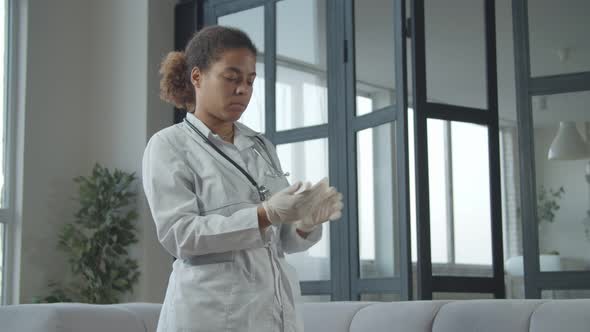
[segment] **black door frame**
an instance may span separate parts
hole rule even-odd
[[[491,293],[497,298],[505,298],[502,228],[499,138],[498,114],[495,13],[495,0],[484,0],[486,73],[487,73],[487,109],[482,109],[429,102],[427,98],[427,90],[424,0],[414,0],[411,7],[413,68],[413,83],[416,162],[416,174],[417,243],[418,257],[418,299],[431,300],[434,292]],[[430,219],[427,126],[427,119],[435,119],[479,124],[488,127],[490,199],[493,277],[433,276],[432,269]]]

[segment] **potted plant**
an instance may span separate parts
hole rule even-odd
[[[41,298],[36,298],[34,302],[78,302],[103,304],[119,302],[119,296],[132,290],[139,277],[137,261],[129,257],[128,248],[137,241],[135,221],[137,217],[134,202],[136,194],[131,188],[136,176],[117,169],[112,172],[96,163],[90,176],[81,176],[73,179],[79,186],[77,201],[81,204],[73,222],[66,224],[59,234],[58,248],[66,253],[72,274],[72,279],[68,287],[54,281],[49,284],[51,291],[49,295]]]
[[[547,189],[543,186],[541,186],[537,198],[537,205],[538,209],[537,211],[538,223],[545,221],[549,223],[553,223],[555,218],[555,213],[560,209],[560,205],[558,203],[565,191],[563,187],[558,188],[560,189],[554,190],[551,188]]]

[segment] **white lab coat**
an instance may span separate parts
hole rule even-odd
[[[296,312],[297,299],[300,295],[299,282],[294,269],[285,261],[284,254],[306,250],[321,239],[321,226],[304,239],[299,236],[292,225],[271,226],[262,235],[258,225],[257,210],[260,200],[257,189],[232,165],[219,154],[185,123],[180,123],[157,132],[147,144],[143,159],[143,185],[156,226],[159,240],[168,252],[178,258],[174,263],[158,325],[158,332],[203,331],[303,331],[301,317]],[[236,123],[234,145],[225,143],[190,112],[186,118],[218,147],[243,168],[260,184],[265,184],[273,194],[289,185],[284,177],[271,176],[277,173],[269,162],[269,157],[253,136],[257,135],[262,138],[276,165],[280,165],[276,152],[270,141],[240,123]],[[254,146],[263,157],[257,154]]]

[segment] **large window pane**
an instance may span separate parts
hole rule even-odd
[[[452,134],[452,165],[453,183],[455,259],[456,263],[461,264],[486,265],[491,266],[492,262],[491,230],[489,169],[488,132],[486,127],[467,123],[453,122],[451,126]]]
[[[449,257],[447,240],[449,229],[449,222],[447,214],[447,196],[448,189],[446,171],[447,173],[446,165],[447,157],[445,153],[445,130],[446,122],[439,120],[428,120],[427,126],[428,158],[429,165],[430,215],[431,239],[431,254],[433,263],[450,263],[453,257]]]
[[[286,0],[277,3],[277,51],[276,96],[276,127],[278,131],[323,124],[327,123],[327,104],[326,25],[326,0]]]
[[[290,174],[288,178],[290,182],[300,181],[310,181],[314,183],[328,176],[329,172],[328,163],[328,139],[317,139],[307,141],[288,144],[277,145],[277,152],[283,169]]]
[[[221,25],[235,27],[242,30],[247,33],[257,48],[259,52],[264,53],[265,48],[264,39],[264,6],[258,7],[242,11],[219,17],[217,22]]]
[[[428,124],[428,139],[430,199],[431,235],[433,275],[489,276],[492,272],[490,197],[489,171],[488,133],[486,127],[467,123],[442,121],[429,119]]]
[[[260,53],[257,58],[256,71],[257,75],[254,82],[253,93],[249,105],[239,121],[256,131],[261,132],[265,132],[265,103],[264,58],[264,7],[255,8],[223,16],[218,18],[219,24],[238,28],[246,32],[250,37],[258,49]]]
[[[328,139],[317,139],[308,141],[281,145],[277,146],[277,152],[284,171],[290,173],[289,179],[291,183],[299,180],[306,181],[310,181],[314,183],[329,175],[328,161]],[[308,250],[303,252],[287,255],[285,259],[296,268],[299,277],[301,281],[312,280],[330,280],[330,260],[329,223],[324,223],[322,239],[318,243]]]
[[[393,39],[394,17],[393,1],[387,0],[358,1],[354,2],[355,18],[355,26],[356,95],[371,100],[370,104],[359,105],[357,99],[356,115],[360,116],[385,107],[393,105],[395,96],[395,64]]]
[[[385,124],[378,127],[364,130],[357,133],[357,164],[359,255],[360,278],[392,277],[397,273],[396,262],[394,256],[395,241],[394,216],[395,197],[394,170],[395,155],[393,138],[395,133],[392,124]]]
[[[483,0],[425,0],[425,30],[427,97],[429,101],[434,102],[478,108],[487,108],[486,79],[486,63]]]
[[[586,71],[590,71],[590,41],[587,33],[590,29],[590,20],[587,19],[590,12],[590,2],[586,0],[571,0],[563,1],[541,0],[529,0],[528,8],[531,72],[532,76],[538,76],[553,75]]]
[[[533,98],[533,118],[537,196],[537,207],[539,238],[540,264],[541,271],[580,270],[590,270],[590,207],[590,154],[589,149],[590,127],[590,113],[587,108],[590,103],[590,91],[552,95]]]
[[[260,62],[257,62],[256,67],[257,76],[254,82],[253,93],[250,101],[245,112],[243,114],[239,122],[241,122],[254,130],[258,132],[265,133],[265,91],[264,68],[264,63]]]
[[[466,266],[471,267],[463,271],[455,272],[460,275],[491,276],[492,272],[491,216],[488,134],[488,129],[484,126],[458,122],[452,122],[451,126],[452,172],[452,184],[454,244],[455,263],[459,266]]]

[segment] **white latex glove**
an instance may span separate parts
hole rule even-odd
[[[342,199],[342,194],[337,191],[334,187],[328,187],[327,179],[322,179],[315,187],[323,188],[323,193],[320,198],[313,202],[310,209],[304,218],[296,222],[296,228],[304,232],[308,233],[314,230],[319,225],[327,221],[339,219],[342,215],[342,210],[343,206]]]
[[[282,223],[292,223],[305,217],[311,210],[314,202],[322,201],[326,198],[327,192],[327,182],[323,183],[319,183],[310,187],[309,183],[296,182],[296,183],[271,196],[269,200],[262,202],[262,206],[264,209],[270,222],[274,225]]]

